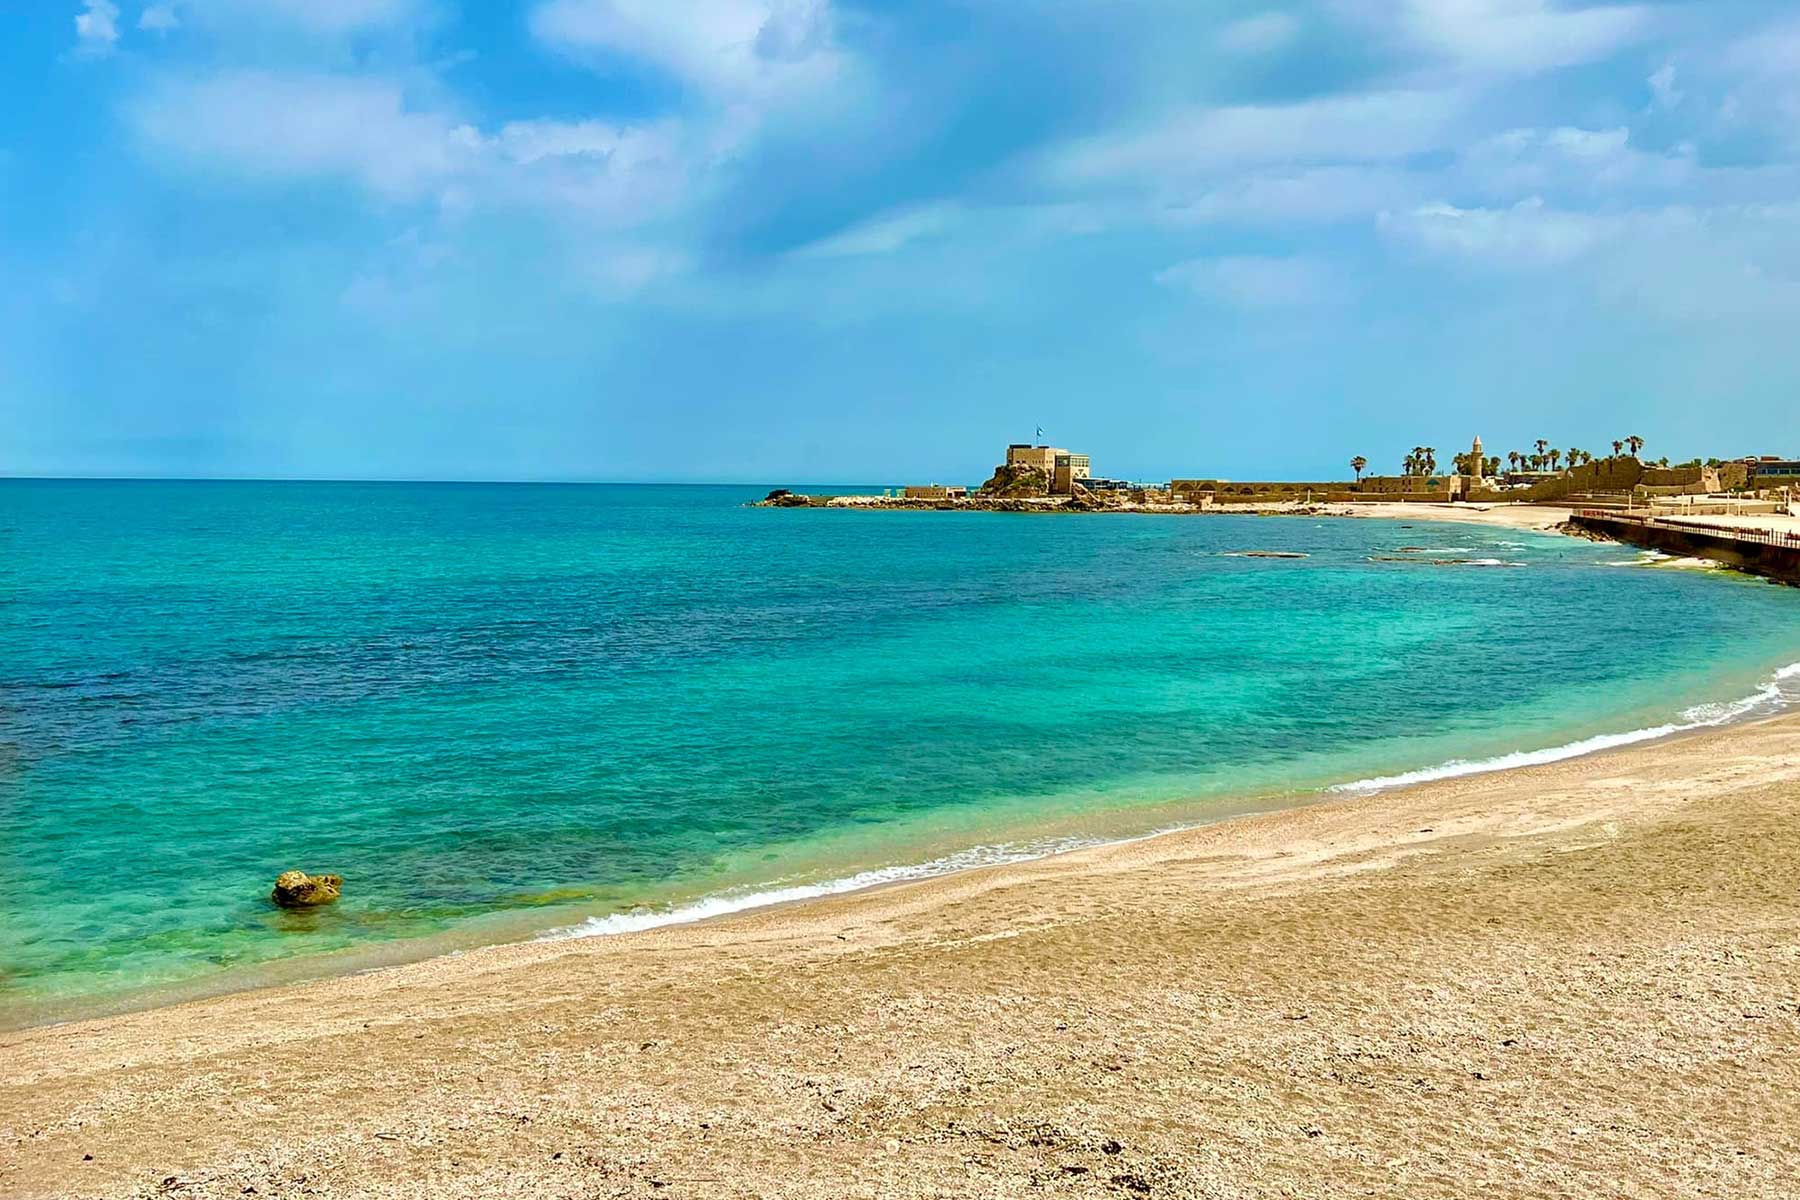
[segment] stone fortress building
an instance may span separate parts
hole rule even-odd
[[[1007,447],[1004,467],[1011,469],[1010,473],[1039,472],[1043,474],[1049,495],[1072,496],[1076,484],[1091,479],[1091,465],[1089,456],[1050,446],[1027,443],[1014,443]]]

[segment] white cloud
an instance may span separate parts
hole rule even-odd
[[[1672,109],[1679,106],[1683,98],[1683,93],[1676,85],[1677,73],[1674,63],[1670,62],[1664,64],[1648,78],[1647,82],[1651,89],[1654,100],[1654,107],[1665,109]]]
[[[651,0],[546,0],[531,15],[531,29],[540,40],[571,54],[614,54],[653,63],[697,90],[726,99],[768,99],[831,77],[840,65],[834,44],[832,12],[828,0]]]
[[[692,145],[684,128],[676,121],[621,126],[599,121],[565,122],[534,120],[506,124],[494,137],[481,140],[481,149],[492,152],[482,162],[476,184],[491,202],[548,209],[591,225],[627,226],[651,221],[679,210],[693,190],[696,178],[711,163],[706,145]],[[641,270],[642,256],[636,256],[627,274],[649,277],[666,272],[660,264],[654,273]],[[670,255],[658,251],[658,264],[667,263]]]
[[[1800,21],[1789,20],[1765,27],[1748,36],[1738,38],[1726,50],[1722,58],[1728,71],[1754,79],[1790,78],[1800,71]]]
[[[1533,197],[1506,209],[1462,209],[1442,203],[1423,206],[1405,214],[1382,213],[1377,224],[1385,235],[1435,255],[1506,269],[1562,265],[1586,253],[1613,231],[1613,222],[1592,215],[1549,209],[1540,198]]]
[[[1187,190],[1170,189],[1157,197],[1153,216],[1161,223],[1179,224],[1241,223],[1254,225],[1327,223],[1353,218],[1366,218],[1382,210],[1412,203],[1418,198],[1421,181],[1410,173],[1385,166],[1268,168],[1248,173],[1236,172]]]
[[[801,248],[795,252],[798,257],[826,258],[876,255],[893,253],[909,243],[944,234],[955,224],[961,212],[955,205],[934,204],[883,215]]]
[[[625,226],[655,221],[683,203],[693,174],[705,165],[704,147],[690,147],[678,122],[623,126],[602,122],[523,121],[506,124],[491,136],[445,112],[412,106],[399,82],[383,77],[238,71],[197,78],[166,79],[137,102],[129,116],[146,147],[184,162],[270,183],[329,178],[346,181],[392,203],[434,202],[449,214],[485,207],[533,208],[588,225]]]
[[[1534,199],[1506,209],[1465,210],[1437,204],[1403,215],[1384,214],[1380,228],[1388,238],[1450,262],[1477,267],[1495,276],[1517,276],[1538,290],[1549,280],[1559,296],[1585,294],[1609,308],[1658,321],[1685,332],[1704,324],[1766,323],[1772,330],[1787,328],[1800,305],[1800,208],[1794,204],[1675,205],[1584,213],[1554,209]]]
[[[1579,194],[1601,194],[1674,189],[1692,182],[1698,169],[1688,146],[1678,146],[1670,153],[1647,153],[1630,146],[1630,131],[1624,127],[1601,130],[1562,127],[1551,129],[1516,129],[1485,139],[1468,148],[1459,162],[1453,176],[1464,189],[1486,196],[1512,196],[1549,191]]]
[[[1272,53],[1291,44],[1298,35],[1300,27],[1298,19],[1291,14],[1283,12],[1271,12],[1236,21],[1226,26],[1219,34],[1217,40],[1220,47],[1233,54],[1252,55]]]
[[[1048,174],[1056,181],[1071,183],[1125,176],[1145,176],[1161,181],[1183,176],[1191,178],[1234,168],[1272,164],[1346,164],[1391,161],[1445,146],[1465,110],[1467,99],[1454,91],[1396,91],[1333,97],[1286,105],[1216,107],[1185,110],[1144,133],[1090,138],[1054,150],[1048,161]]]
[[[502,128],[494,141],[502,153],[514,162],[525,164],[560,158],[586,159],[631,166],[668,155],[674,126],[622,126],[599,121],[562,122],[547,120],[530,120],[509,123]]]
[[[201,78],[167,80],[141,100],[130,114],[140,135],[152,146],[201,162],[219,165],[246,175],[278,178],[333,176],[348,178],[387,198],[416,199],[447,180],[469,161],[479,141],[477,134],[437,113],[410,110],[400,85],[377,78],[232,70]]]
[[[685,251],[657,245],[606,246],[588,256],[582,265],[587,278],[600,292],[617,298],[630,296],[654,284],[682,275],[691,269],[692,261]]]
[[[140,29],[151,32],[166,33],[178,28],[181,24],[174,3],[155,3],[147,6],[141,13],[137,24]]]
[[[80,50],[86,53],[103,54],[111,50],[119,39],[118,20],[120,13],[118,6],[109,0],[85,0],[83,11],[74,18],[74,24]]]
[[[1452,60],[1465,67],[1529,73],[1604,59],[1647,33],[1652,23],[1646,7],[1634,5],[1572,6],[1553,0],[1402,0],[1397,25],[1404,39],[1420,48]],[[1373,7],[1349,0],[1349,7],[1369,23],[1394,21],[1390,6]]]
[[[1156,283],[1234,308],[1260,310],[1295,307],[1335,302],[1343,297],[1346,288],[1337,273],[1321,261],[1303,257],[1249,256],[1229,256],[1189,260],[1166,268],[1153,277]]]

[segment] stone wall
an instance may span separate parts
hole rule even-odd
[[[1386,495],[1401,493],[1436,493],[1440,500],[1449,492],[1449,476],[1435,475],[1430,477],[1410,476],[1365,476],[1357,486],[1350,487],[1340,484],[1336,486],[1341,490]]]
[[[1668,524],[1589,517],[1577,513],[1570,520],[1571,525],[1631,544],[1684,557],[1703,557],[1790,584],[1800,584],[1800,541],[1784,545],[1769,545],[1730,536],[1724,533]]]
[[[1329,503],[1340,504],[1371,503],[1419,503],[1442,504],[1451,502],[1447,491],[1443,490],[1432,492],[1391,492],[1379,493],[1336,490],[1322,494],[1322,499]],[[1316,492],[1315,498],[1320,498]]]

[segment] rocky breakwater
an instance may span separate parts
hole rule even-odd
[[[979,493],[965,497],[906,497],[862,494],[848,495],[810,495],[777,488],[750,507],[876,510],[956,511],[1030,513],[1129,513],[1174,515],[1233,513],[1244,515],[1356,515],[1346,508],[1287,503],[1206,506],[1182,501],[1134,499],[1130,493],[1078,491],[1074,497],[1054,496],[1008,487],[1003,494]]]
[[[999,511],[1022,512],[1061,511],[1070,508],[1068,498],[1042,495],[948,497],[911,497],[858,494],[841,495],[796,493],[786,489],[777,489],[750,506],[777,508],[819,508],[873,510]]]

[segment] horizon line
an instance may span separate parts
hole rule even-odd
[[[282,483],[405,484],[560,486],[691,486],[714,487],[793,487],[801,484],[770,483],[766,480],[632,479],[570,478],[473,478],[221,475],[150,475],[12,474],[0,473],[0,482],[83,482]],[[896,482],[807,480],[804,486],[849,487],[897,487],[906,485]]]

